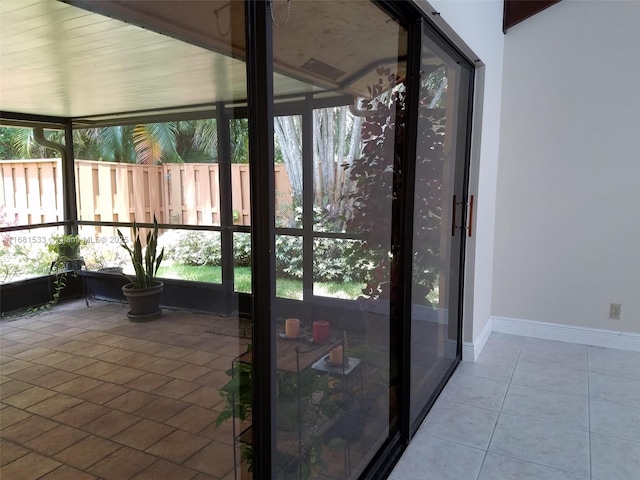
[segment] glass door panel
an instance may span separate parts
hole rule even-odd
[[[420,80],[414,201],[412,294],[411,311],[411,421],[415,422],[459,358],[459,328],[461,284],[461,255],[464,244],[465,231],[461,226],[463,220],[467,162],[467,122],[470,69],[466,64],[445,51],[423,30],[421,53]],[[456,211],[458,222],[453,226]]]
[[[277,479],[357,479],[385,441],[397,431],[397,414],[391,395],[390,306],[388,297],[394,157],[400,156],[404,129],[396,128],[396,120],[404,117],[407,32],[378,6],[369,0],[329,1],[295,3],[288,13],[286,3],[273,2],[274,89],[277,95],[299,94],[300,124],[292,119],[290,132],[301,131],[302,164],[283,161],[290,179],[301,178],[303,186],[301,198],[302,232],[296,233],[297,223],[285,229],[275,207],[276,251],[274,281],[273,322],[277,323],[275,387],[276,391],[276,441],[273,457]],[[302,265],[303,296],[295,291],[282,295],[279,291],[279,267],[299,273]],[[292,138],[277,137],[276,154],[289,155],[283,148]],[[295,238],[302,238],[302,264],[285,247],[295,253]],[[274,117],[274,131],[283,130],[282,118]],[[342,295],[347,282],[356,293]],[[356,300],[366,285],[366,300]],[[289,171],[291,166],[302,166],[301,171]],[[277,193],[272,200],[278,205]]]

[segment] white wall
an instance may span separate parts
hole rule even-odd
[[[474,60],[479,59],[482,65],[476,71],[476,87],[474,125],[474,135],[472,147],[470,193],[475,195],[476,204],[475,221],[475,236],[468,242],[467,255],[467,267],[463,341],[468,342],[475,341],[491,315],[491,291],[493,279],[494,223],[496,203],[496,189],[498,160],[504,37],[502,33],[503,0],[432,0],[428,2],[416,0],[417,4],[428,13],[441,30],[469,56]],[[435,10],[441,15],[430,15]]]
[[[577,1],[565,0],[509,30],[505,38],[500,157],[498,175],[492,313],[498,316],[640,333],[640,1]],[[608,319],[611,302],[622,304],[622,321]]]

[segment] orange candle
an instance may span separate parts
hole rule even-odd
[[[285,334],[286,338],[292,339],[299,338],[300,332],[300,320],[296,318],[290,318],[285,320]]]
[[[344,359],[343,352],[343,346],[340,345],[331,350],[330,353],[329,363],[334,365],[338,365],[342,364]]]

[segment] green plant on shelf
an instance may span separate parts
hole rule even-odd
[[[278,370],[276,376],[276,409],[277,413],[276,428],[282,432],[293,432],[302,426],[302,421],[314,426],[320,418],[331,416],[337,409],[336,403],[330,399],[330,393],[328,385],[328,375],[315,373],[311,368],[300,372],[289,372]],[[224,402],[224,407],[219,413],[215,423],[216,429],[229,420],[236,419],[243,423],[251,420],[253,396],[253,367],[250,363],[237,362],[226,373],[231,379],[218,390]],[[313,436],[309,441],[309,447],[299,458],[278,451],[278,463],[282,466],[284,478],[288,478],[287,470],[295,470],[295,478],[300,472],[304,479],[309,478],[311,473],[322,467],[322,438]],[[246,464],[249,472],[253,472],[253,450],[250,444],[242,443],[240,449],[241,458]],[[250,344],[247,351],[251,350]]]

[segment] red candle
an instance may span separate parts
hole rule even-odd
[[[330,332],[330,323],[327,321],[314,321],[312,326],[312,330],[313,342],[318,344],[326,342],[329,338]]]

